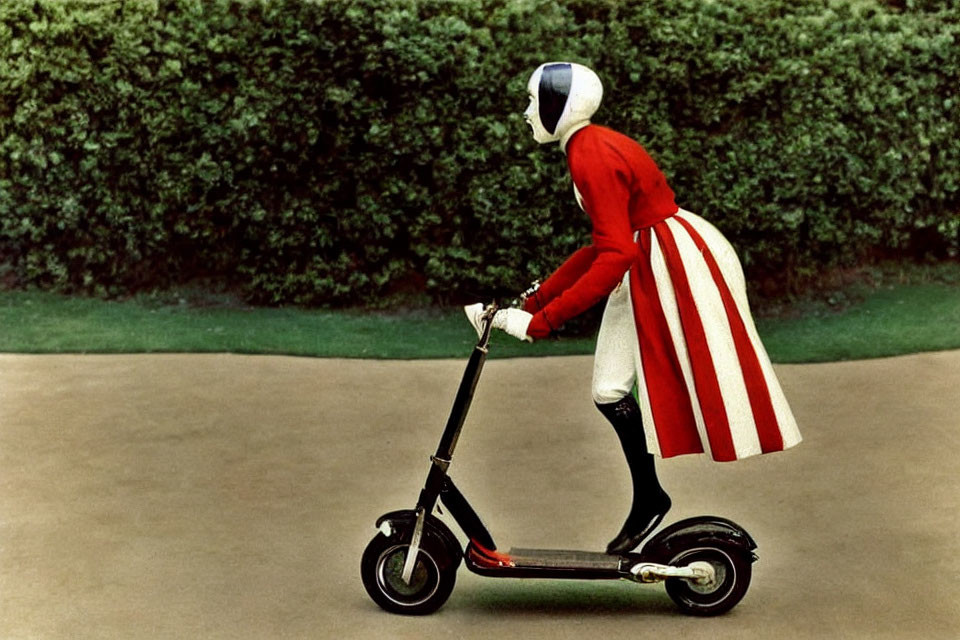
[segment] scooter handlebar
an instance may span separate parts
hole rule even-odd
[[[518,306],[523,309],[527,299],[531,296],[536,296],[537,293],[541,285],[540,279],[538,279],[532,282],[530,287],[521,293],[519,299]]]
[[[464,311],[469,321],[476,331],[479,339],[478,346],[485,347],[489,339],[493,318],[500,307],[496,300],[486,305],[482,303],[478,303],[464,307]]]

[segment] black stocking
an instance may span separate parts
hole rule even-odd
[[[619,534],[608,546],[607,552],[614,554],[626,553],[632,550],[657,526],[671,506],[670,498],[662,488],[656,474],[654,456],[648,452],[643,428],[641,411],[633,395],[629,394],[618,402],[606,404],[597,404],[598,409],[612,424],[619,438],[630,469],[633,487],[633,500],[631,510]]]

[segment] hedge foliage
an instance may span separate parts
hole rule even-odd
[[[204,278],[241,291],[251,302],[354,305],[421,295],[440,302],[521,288],[535,275],[544,275],[587,239],[589,223],[575,203],[561,151],[536,147],[523,120],[526,77],[543,60],[569,59],[593,66],[605,81],[606,99],[596,119],[643,142],[667,174],[682,206],[710,218],[732,239],[752,275],[774,274],[775,288],[796,286],[825,266],[851,263],[873,255],[922,251],[955,256],[960,236],[960,13],[956,2],[906,0],[886,6],[869,0],[326,0],[4,0],[0,5],[0,275],[9,284],[113,296]]]

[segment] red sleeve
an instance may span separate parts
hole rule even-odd
[[[542,338],[571,318],[582,313],[607,296],[622,279],[637,257],[638,249],[634,241],[629,217],[630,171],[625,161],[616,151],[599,140],[594,140],[576,153],[571,148],[568,158],[572,178],[582,196],[585,209],[593,223],[592,237],[595,256],[584,273],[536,313],[530,323],[527,334],[534,338]]]
[[[580,249],[570,256],[541,286],[535,294],[527,298],[524,309],[530,313],[536,313],[554,299],[559,294],[571,286],[586,272],[596,256],[596,251],[593,244]]]

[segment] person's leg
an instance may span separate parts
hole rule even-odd
[[[630,294],[629,272],[620,284],[608,297],[598,334],[595,355],[592,388],[593,401],[599,405],[617,402],[632,391],[636,381],[637,371],[638,341]]]
[[[612,424],[618,436],[630,469],[633,488],[633,498],[631,510],[620,532],[608,545],[606,552],[616,554],[630,552],[657,526],[671,506],[670,499],[661,487],[656,475],[654,457],[647,449],[641,411],[632,393],[636,379],[638,350],[636,329],[629,289],[629,274],[609,297],[598,336],[593,379],[593,399],[599,410]]]
[[[641,411],[631,392],[616,403],[596,404],[602,414],[610,421],[617,433],[631,472],[633,498],[630,511],[619,533],[607,546],[607,552],[613,554],[628,553],[641,543],[657,526],[671,507],[671,500],[660,484],[656,473],[654,456],[648,452],[642,427]]]

